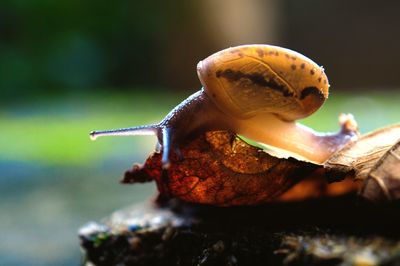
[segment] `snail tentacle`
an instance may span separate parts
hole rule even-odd
[[[171,148],[179,149],[173,146],[174,144],[172,140],[173,135],[173,131],[171,127],[167,127],[163,125],[156,124],[154,125],[147,125],[125,128],[115,129],[111,130],[95,131],[90,132],[90,138],[95,141],[98,137],[107,136],[134,136],[143,135],[141,136],[150,135],[154,135],[158,136],[161,135],[160,139],[163,141],[157,143],[156,150],[162,150],[162,165],[164,169],[168,169],[170,162],[169,157]],[[179,154],[179,151],[176,152]]]
[[[157,125],[142,125],[144,126],[140,126],[125,128],[115,129],[111,130],[95,131],[90,132],[90,138],[95,141],[98,137],[105,136],[127,136],[148,135],[156,135],[159,130],[159,126]]]

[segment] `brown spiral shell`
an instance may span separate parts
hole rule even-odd
[[[223,50],[214,54],[199,62],[197,69],[199,78],[202,83],[207,94],[221,110],[238,118],[247,118],[263,112],[274,113],[285,120],[291,121],[306,117],[316,111],[324,102],[328,96],[329,84],[327,77],[324,73],[324,69],[308,58],[294,51],[280,47],[269,45],[244,45]]]

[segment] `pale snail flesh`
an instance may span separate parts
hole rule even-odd
[[[258,142],[266,144],[289,152],[295,157],[317,163],[323,163],[336,151],[349,141],[357,138],[356,129],[357,125],[351,115],[340,117],[341,130],[337,133],[318,133],[294,121],[308,116],[316,111],[328,97],[329,84],[323,68],[318,65],[308,58],[294,51],[277,46],[267,45],[244,45],[226,49],[216,53],[199,62],[197,68],[197,72],[203,88],[189,97],[176,107],[158,124],[104,131],[94,131],[90,133],[92,140],[99,136],[114,135],[156,135],[162,147],[162,163],[165,168],[169,165],[169,155],[171,149],[178,149],[182,142],[203,132],[215,130],[227,130]]]

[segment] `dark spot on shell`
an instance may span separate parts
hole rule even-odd
[[[256,50],[259,57],[264,57],[264,51],[260,48],[259,48]]]
[[[312,68],[310,71],[311,76],[312,75],[316,74],[315,73],[315,72]]]
[[[235,50],[231,50],[230,53],[233,54],[237,54],[238,56],[242,58],[244,55],[242,51],[244,50],[242,49],[233,49]]]
[[[212,97],[215,98],[216,98],[216,94],[214,93],[212,93]]]
[[[317,98],[319,100],[324,101],[325,99],[325,98],[322,92],[316,87],[305,87],[301,92],[300,96],[300,100],[302,100],[308,96],[312,95],[313,96]]]
[[[326,79],[322,82],[325,84],[327,83]]]
[[[319,77],[318,80],[318,82],[321,82],[321,77]]]
[[[274,53],[274,51],[269,51],[268,53],[269,55],[273,55]]]
[[[279,56],[279,52],[275,52],[275,55],[278,56]]]
[[[305,63],[302,63],[300,67],[302,68],[300,69],[304,69],[305,67]]]
[[[296,70],[297,66],[294,64],[292,64],[291,67],[292,70]]]
[[[235,71],[231,69],[227,69],[222,71],[218,70],[216,73],[216,77],[219,78],[223,77],[224,78],[231,81],[238,81],[241,79],[247,79],[253,83],[254,84],[262,87],[269,88],[275,91],[281,92],[284,97],[294,96],[293,95],[293,91],[292,93],[289,89],[273,80],[273,79],[268,80],[260,73],[255,72],[253,73],[244,73],[240,71]]]
[[[285,53],[286,58],[289,58],[290,57],[289,54]]]

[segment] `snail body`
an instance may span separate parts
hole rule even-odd
[[[315,112],[324,102],[328,96],[329,84],[323,68],[304,56],[294,51],[280,47],[268,45],[244,45],[226,49],[216,53],[199,62],[197,66],[197,72],[203,88],[190,96],[176,107],[158,124],[104,131],[94,131],[90,134],[93,139],[99,136],[112,135],[144,135],[155,134],[162,147],[162,163],[164,167],[168,167],[170,150],[177,149],[182,142],[201,133],[216,130],[227,130],[259,142],[288,151],[296,157],[317,163],[322,163],[334,152],[356,136],[349,133],[348,127],[357,126],[351,116],[342,117],[342,128],[337,134],[323,134],[315,132],[311,129],[294,122]]]

